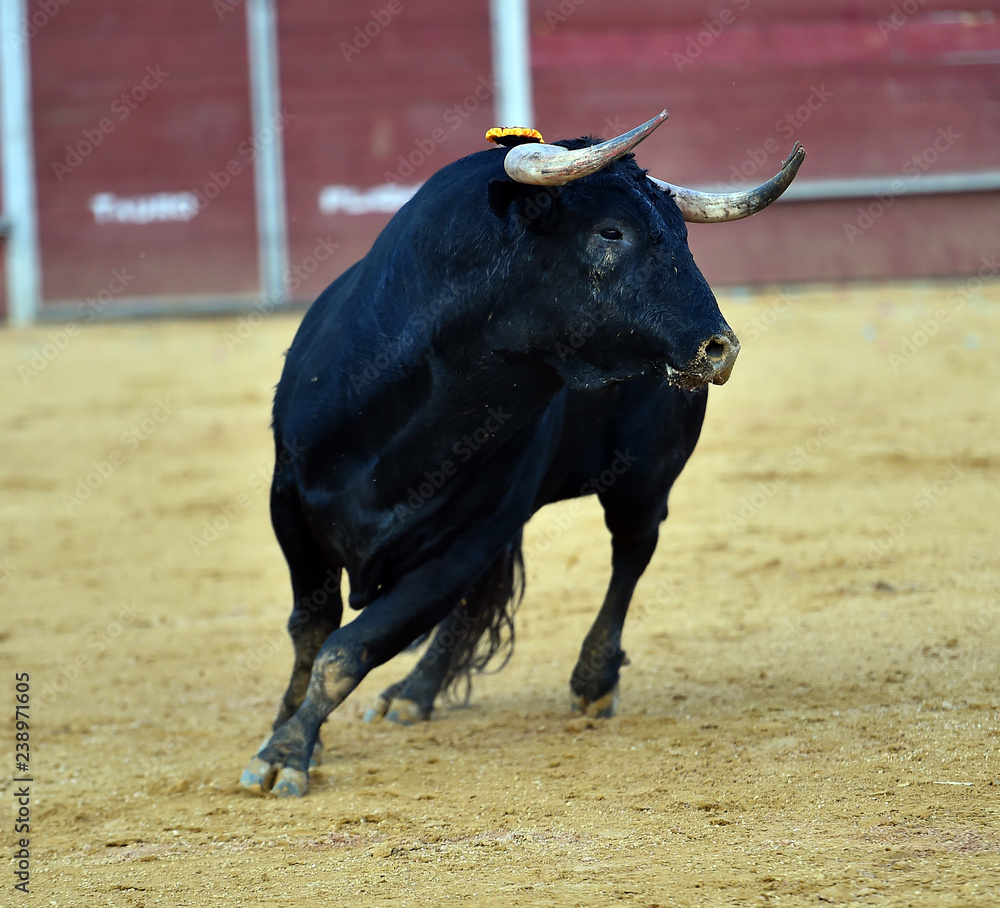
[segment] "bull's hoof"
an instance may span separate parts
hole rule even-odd
[[[254,793],[263,794],[269,791],[277,774],[277,768],[255,755],[249,762],[241,774],[240,781],[241,786]]]
[[[433,707],[427,707],[415,700],[395,696],[392,687],[379,695],[364,714],[362,719],[367,723],[374,723],[384,719],[399,725],[408,726],[430,718]]]
[[[397,698],[392,701],[384,718],[399,725],[407,726],[430,719],[431,711],[414,700]]]
[[[575,694],[571,690],[571,711],[576,715],[605,719],[613,717],[617,710],[619,698],[619,686],[617,682],[610,691],[596,700],[591,701],[584,696]]]
[[[414,700],[403,698],[389,698],[381,694],[365,713],[362,719],[367,723],[374,723],[384,719],[399,725],[408,726],[430,718],[432,709],[426,707]]]
[[[308,773],[288,767],[284,767],[278,773],[270,792],[271,796],[282,797],[303,797],[309,789],[309,780]]]
[[[308,773],[274,763],[270,763],[258,756],[253,756],[240,776],[240,785],[255,794],[269,794],[279,797],[300,797],[306,794],[309,785]]]
[[[372,705],[363,715],[363,722],[370,723],[378,722],[386,716],[390,706],[391,700],[380,694],[375,700]]]

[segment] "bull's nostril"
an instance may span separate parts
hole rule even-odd
[[[717,361],[725,358],[728,354],[730,346],[726,341],[716,338],[709,341],[705,348],[705,353],[710,360]]]

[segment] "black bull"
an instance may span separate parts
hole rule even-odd
[[[545,187],[511,180],[504,168],[507,149],[496,147],[443,167],[391,221],[366,255],[330,286],[307,312],[288,354],[273,406],[277,461],[271,491],[272,523],[291,572],[294,604],[288,627],[296,650],[292,675],[270,737],[242,774],[244,787],[279,795],[302,795],[321,752],[319,726],[367,673],[437,627],[427,651],[409,676],[383,692],[368,716],[408,721],[429,716],[438,691],[464,680],[513,639],[512,613],[522,591],[521,533],[530,516],[547,503],[597,493],[612,540],[612,573],[606,595],[570,678],[576,710],[609,717],[616,707],[624,620],[635,586],[654,552],[670,489],[696,446],[705,411],[708,384],[727,380],[739,348],[688,248],[681,195],[648,178],[628,154],[587,175]],[[364,611],[342,628],[341,571],[348,571],[351,605]],[[557,154],[594,145],[587,139],[547,147]]]

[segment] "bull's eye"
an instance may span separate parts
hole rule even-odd
[[[609,227],[602,229],[600,233],[601,237],[607,240],[615,241],[623,239],[623,234],[621,230],[615,227]]]

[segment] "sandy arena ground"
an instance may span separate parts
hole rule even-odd
[[[270,725],[292,658],[284,627],[290,602],[286,569],[268,523],[269,404],[298,317],[65,326],[1,332],[0,574],[3,723],[3,852],[15,852],[14,673],[30,672],[30,901],[14,890],[14,859],[3,861],[1,903],[70,906],[504,905],[750,905],[995,906],[1000,895],[1000,677],[1000,565],[997,553],[1000,384],[1000,287],[973,279],[933,284],[719,296],[744,349],[730,384],[713,390],[703,440],[676,488],[657,554],[637,593],[623,643],[629,654],[618,718],[604,722],[568,716],[568,676],[607,581],[609,544],[595,501],[580,515],[555,506],[536,517],[527,532],[528,585],[515,656],[504,672],[480,679],[470,708],[444,708],[421,727],[367,726],[359,718],[374,694],[413,664],[408,655],[372,674],[327,724],[328,759],[302,801],[253,797],[236,780]]]

